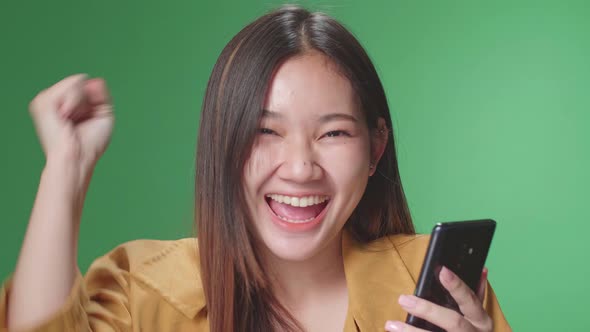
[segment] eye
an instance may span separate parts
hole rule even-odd
[[[325,134],[324,133],[324,137],[348,137],[352,136],[346,131],[342,130],[333,130],[335,131],[330,131]]]
[[[259,128],[259,134],[266,135],[277,135],[277,133],[271,129],[267,128]]]

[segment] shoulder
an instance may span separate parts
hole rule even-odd
[[[176,262],[183,261],[194,263],[198,263],[198,244],[196,238],[186,238],[182,239],[165,241],[159,240],[149,240],[145,239],[129,241],[119,245],[106,254],[95,260],[89,269],[89,271],[97,266],[104,265],[114,265],[123,270],[133,273],[145,270],[147,267],[164,262],[171,259]]]
[[[95,260],[89,268],[84,278],[86,286],[90,291],[99,293],[105,290],[113,289],[129,295],[135,290],[147,291],[157,298],[167,301],[187,316],[192,317],[205,306],[205,298],[200,273],[200,264],[197,238],[186,238],[172,241],[148,240],[135,240],[121,244],[105,255]]]
[[[391,250],[396,257],[400,259],[403,264],[411,275],[414,280],[418,278],[428,246],[430,238],[430,235],[422,234],[415,234],[411,235],[405,234],[396,234],[383,237],[368,243],[367,246],[374,249]]]
[[[422,235],[404,235],[400,234],[387,236],[368,242],[359,242],[347,234],[343,243],[344,266],[352,302],[357,303],[358,307],[367,308],[363,310],[367,316],[380,320],[387,319],[387,316],[397,312],[401,315],[398,304],[391,301],[401,294],[411,294],[414,289],[428,243],[429,236]]]
[[[397,249],[417,249],[423,247],[427,247],[431,235],[425,234],[394,234],[396,235],[391,235],[381,238],[375,241],[384,241],[386,240],[394,244]]]
[[[398,253],[399,253],[401,259],[404,263],[414,280],[418,279],[419,275],[426,253],[430,239],[430,235],[418,234],[420,235],[394,235],[389,237],[394,244]]]
[[[365,245],[366,248],[386,250],[395,250],[405,255],[411,254],[417,251],[426,250],[430,239],[430,235],[422,234],[395,234],[393,235],[385,236],[367,243]]]

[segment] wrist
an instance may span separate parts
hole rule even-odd
[[[78,160],[74,160],[66,158],[54,158],[48,157],[43,171],[43,176],[56,177],[60,179],[60,183],[66,188],[71,188],[77,195],[84,194],[87,189],[94,170],[94,164],[85,162]]]

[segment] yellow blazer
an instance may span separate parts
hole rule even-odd
[[[121,245],[106,255],[93,262],[85,276],[79,274],[68,300],[62,308],[45,322],[31,331],[47,332],[90,331],[100,332],[113,331],[143,331],[147,332],[186,331],[209,332],[205,299],[199,272],[198,243],[195,237],[172,241],[136,240]],[[413,294],[429,239],[427,235],[396,235],[382,238],[365,245],[357,243],[347,232],[343,232],[342,240],[344,268],[348,286],[349,302],[345,331],[384,331],[385,320],[405,320],[406,312],[396,303],[399,294]],[[494,331],[511,331],[489,283],[483,305],[494,322]],[[10,280],[0,290],[0,332],[6,332],[7,297],[10,291]]]

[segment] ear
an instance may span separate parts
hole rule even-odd
[[[377,166],[384,152],[387,145],[389,134],[389,130],[386,126],[385,118],[379,117],[377,123],[377,128],[371,134],[371,159],[370,161],[372,166],[369,175],[371,176],[375,173]]]

